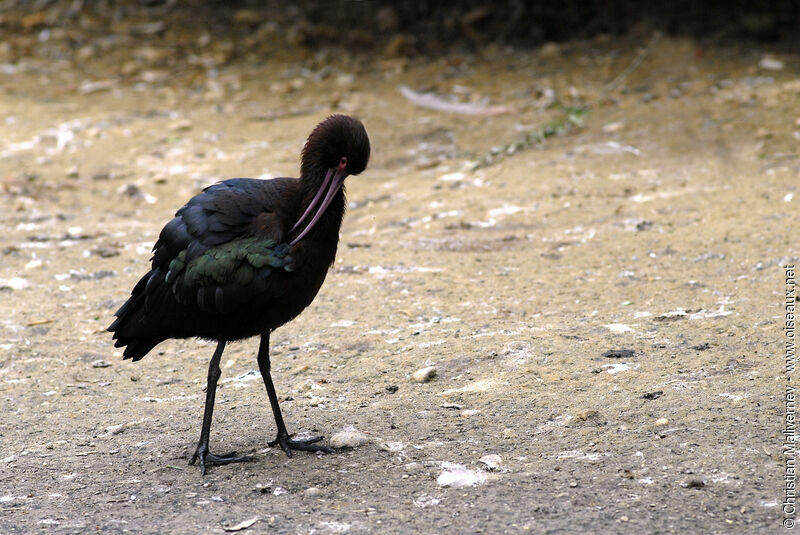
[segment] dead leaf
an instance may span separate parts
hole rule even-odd
[[[226,532],[233,532],[240,531],[246,529],[250,527],[260,519],[258,517],[254,517],[254,518],[243,521],[235,525],[231,526],[222,526]]]

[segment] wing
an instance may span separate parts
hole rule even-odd
[[[212,313],[225,313],[233,310],[266,291],[276,291],[269,278],[275,270],[291,271],[293,266],[288,245],[282,242],[286,234],[286,219],[280,213],[282,193],[287,193],[286,180],[231,179],[211,186],[189,201],[163,229],[153,249],[152,270],[144,288],[146,311],[159,306],[159,302],[171,295],[179,302]]]
[[[273,270],[293,271],[292,258],[288,254],[290,248],[288,244],[278,244],[270,239],[250,237],[234,240],[206,250],[196,258],[187,261],[188,249],[180,252],[176,258],[171,261],[163,282],[171,287],[172,293],[179,302],[186,304],[194,304],[202,311],[216,313],[224,313],[232,311],[271,288]]]

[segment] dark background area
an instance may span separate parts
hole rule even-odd
[[[75,1],[43,0],[33,2],[7,0],[0,2],[0,27],[6,31],[26,31],[41,26],[80,26],[88,29],[96,22],[111,24],[136,20],[152,22],[151,26],[138,28],[143,39],[168,31],[197,31],[199,26],[213,35],[234,32],[245,38],[263,31],[264,24],[277,31],[274,40],[291,47],[315,47],[339,44],[354,50],[373,51],[377,48],[395,56],[439,52],[456,49],[476,50],[491,44],[535,47],[545,42],[584,39],[606,34],[611,36],[659,30],[669,34],[686,35],[719,44],[745,39],[760,42],[796,42],[800,33],[800,0],[782,0],[767,2],[704,1],[684,0],[659,3],[646,3],[628,0],[610,0],[547,2],[528,2],[520,0],[443,2],[422,0],[397,2],[357,1],[330,2],[309,0],[289,3],[277,1],[183,1],[171,0]],[[157,21],[169,21],[170,25],[158,26]]]

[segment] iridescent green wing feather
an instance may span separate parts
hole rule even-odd
[[[233,310],[265,291],[269,282],[269,278],[275,270],[292,271],[293,266],[288,244],[276,244],[273,240],[248,237],[235,240],[206,249],[203,253],[187,262],[187,250],[181,251],[170,263],[164,281],[172,287],[172,292],[179,301],[188,304],[194,303],[202,310],[209,312],[225,313]]]

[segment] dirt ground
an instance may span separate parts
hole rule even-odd
[[[776,533],[781,521],[782,342],[783,264],[798,262],[800,139],[800,53],[752,43],[713,47],[677,37],[607,38],[520,50],[491,46],[482,52],[408,58],[391,54],[245,54],[197,29],[183,49],[138,27],[114,28],[116,40],[97,34],[68,56],[59,48],[71,35],[43,30],[32,20],[28,32],[0,47],[0,382],[4,417],[0,424],[0,533],[223,533],[226,528],[254,534],[425,533]],[[227,177],[297,176],[299,150],[313,125],[332,112],[354,114],[365,122],[374,151],[367,173],[347,180],[349,204],[336,263],[312,307],[273,335],[273,374],[290,431],[332,435],[351,426],[369,437],[366,443],[333,455],[296,454],[292,459],[267,444],[276,431],[255,361],[256,339],[233,345],[225,353],[211,440],[212,450],[251,453],[256,462],[212,468],[205,477],[187,462],[199,438],[206,369],[214,345],[191,340],[165,342],[139,363],[124,362],[104,328],[148,265],[151,247],[165,221],[200,188]],[[409,96],[442,105],[462,104],[461,114],[420,107]],[[432,381],[414,382],[413,373],[430,365],[437,370]]]

